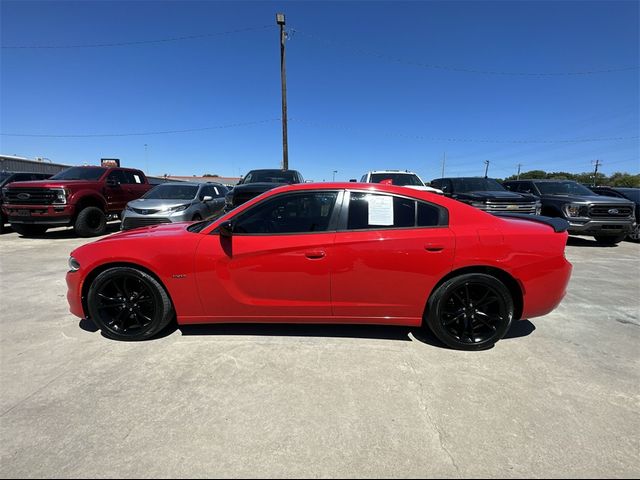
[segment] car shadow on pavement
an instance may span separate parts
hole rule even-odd
[[[570,246],[593,247],[603,248],[612,247],[617,247],[617,245],[608,245],[597,242],[595,239],[581,237],[569,236],[567,241],[567,245]]]
[[[57,228],[53,230],[49,230],[43,234],[30,236],[27,238],[32,239],[52,240],[59,239],[67,239],[80,238],[75,232],[73,228]],[[87,238],[87,241],[92,241],[92,239],[97,239],[110,234],[118,232],[120,228],[120,222],[120,221],[107,223],[106,231],[103,235]]]

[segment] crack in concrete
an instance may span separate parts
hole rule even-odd
[[[406,363],[417,379],[417,383],[419,387],[419,395],[418,402],[420,407],[424,412],[429,424],[434,428],[438,436],[439,443],[441,448],[445,453],[458,474],[460,473],[460,469],[452,454],[446,446],[444,440],[444,434],[431,415],[424,399],[424,387],[422,383],[419,379],[419,376],[411,360],[407,360]]]

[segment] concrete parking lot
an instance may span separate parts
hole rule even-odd
[[[571,238],[566,254],[575,267],[567,298],[556,311],[546,317],[516,323],[506,338],[489,351],[468,353],[445,349],[428,334],[399,328],[334,326],[213,326],[183,329],[145,343],[122,343],[105,339],[90,323],[82,322],[67,312],[65,277],[69,251],[88,240],[75,238],[70,230],[52,230],[43,238],[27,239],[11,233],[0,236],[1,315],[0,476],[7,477],[567,477],[637,477],[640,472],[640,245],[626,242],[611,248],[598,247],[591,239]]]

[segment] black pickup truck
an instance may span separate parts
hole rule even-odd
[[[594,236],[597,242],[606,245],[614,245],[622,241],[630,233],[635,222],[634,210],[635,206],[633,202],[620,198],[615,198],[600,196],[577,182],[568,180],[517,180],[504,182],[504,186],[514,192],[532,194],[540,198],[542,205],[542,215],[563,218],[570,222],[569,233],[573,235],[583,235]]]
[[[225,199],[226,203],[225,210],[228,211],[265,192],[276,187],[289,184],[295,184],[304,182],[302,175],[296,170],[261,169],[249,171],[245,177],[227,194]]]
[[[490,213],[516,213],[536,215],[540,213],[540,202],[531,194],[522,194],[509,191],[494,179],[479,177],[458,177],[454,178],[439,178],[431,181],[431,186],[442,190],[445,195]]]

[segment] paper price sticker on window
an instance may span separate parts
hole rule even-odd
[[[368,198],[368,221],[369,225],[390,226],[394,224],[393,196],[371,195]]]

